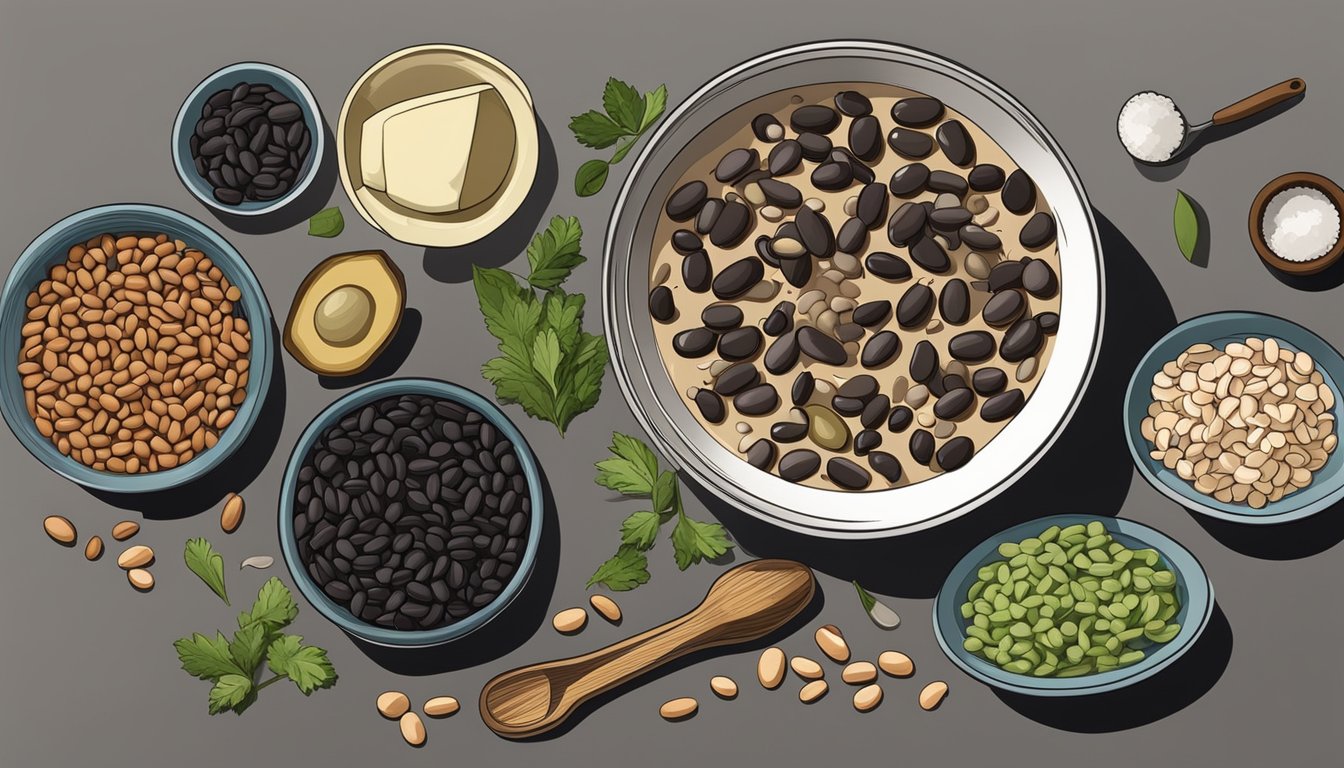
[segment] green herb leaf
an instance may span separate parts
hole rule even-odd
[[[1193,260],[1201,234],[1197,215],[1191,200],[1186,194],[1178,190],[1173,214],[1175,234],[1179,249],[1188,262]]]
[[[672,534],[672,539],[676,561],[679,569],[684,570],[692,564],[723,555],[732,547],[725,530],[720,524],[699,522],[681,514]]]
[[[250,675],[256,668],[263,658],[270,638],[266,625],[260,623],[256,623],[236,631],[228,647],[229,653],[239,667]]]
[[[566,294],[563,290],[556,288],[549,292],[542,303],[541,328],[555,331],[562,350],[567,356],[574,352],[582,332],[581,324],[586,298],[581,294]]]
[[[209,713],[212,715],[235,708],[242,704],[252,691],[252,682],[250,678],[239,674],[227,674],[219,678],[209,693]]]
[[[531,271],[528,280],[531,285],[541,290],[552,290],[561,285],[570,275],[574,269],[586,260],[580,252],[582,228],[577,218],[556,216],[550,222],[546,230],[534,236],[526,251]]]
[[[603,99],[604,108],[613,121],[632,134],[640,132],[643,127],[643,118],[646,106],[645,100],[636,89],[621,80],[611,77],[605,85]]]
[[[621,525],[621,540],[623,544],[630,545],[641,551],[645,551],[651,548],[654,544],[662,522],[660,515],[652,511],[641,511],[631,514]]]
[[[597,462],[598,473],[596,480],[598,484],[628,496],[648,497],[652,495],[658,475],[658,464],[656,456],[644,443],[635,438],[619,433],[613,433],[612,444],[609,449],[614,457]]]
[[[203,680],[216,680],[226,675],[247,673],[235,661],[231,654],[228,640],[222,634],[217,632],[214,638],[198,633],[175,641],[174,645],[183,669],[190,674]]]
[[[260,589],[250,611],[242,614],[237,618],[240,629],[256,624],[265,627],[267,632],[273,632],[289,624],[297,616],[298,609],[288,588],[277,577],[271,577]]]
[[[671,469],[660,473],[654,485],[652,494],[653,510],[657,513],[665,516],[675,511],[674,506],[678,499],[678,483],[676,474]]]
[[[607,180],[609,173],[609,162],[599,159],[593,159],[582,164],[576,173],[575,182],[575,191],[578,196],[583,197],[591,196],[601,191]]]
[[[294,682],[304,695],[309,695],[314,690],[335,684],[336,675],[325,651],[315,646],[302,645],[302,637],[294,635],[282,635],[273,641],[267,650],[267,661],[270,668],[275,674],[282,675]]]
[[[534,339],[532,356],[534,368],[543,381],[548,385],[553,396],[559,395],[556,380],[557,373],[561,362],[561,351],[559,338],[553,329],[543,329]]]
[[[579,115],[573,116],[569,124],[569,128],[579,142],[584,145],[596,149],[602,149],[610,146],[627,134],[626,129],[616,123],[609,117],[595,110],[590,110]]]
[[[224,570],[222,556],[218,554],[205,538],[191,538],[186,543],[184,557],[187,567],[196,575],[218,596],[228,605],[229,603],[224,580]]]
[[[667,98],[666,84],[658,86],[654,91],[646,93],[644,99],[644,113],[641,119],[639,133],[643,133],[658,119],[662,116],[665,109]]]
[[[876,599],[871,596],[857,581],[851,581],[856,590],[865,612],[870,612],[876,603]]]
[[[601,584],[614,591],[627,591],[647,582],[650,578],[647,568],[647,559],[643,552],[629,546],[622,546],[615,555],[600,566],[588,581],[586,586],[590,587],[596,584]]]
[[[316,213],[308,221],[308,235],[327,238],[337,237],[344,229],[344,219],[339,207],[330,207]]]

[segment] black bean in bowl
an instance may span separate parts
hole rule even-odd
[[[195,123],[188,145],[196,173],[212,187],[214,199],[226,205],[237,205],[245,201],[272,201],[286,194],[299,179],[312,148],[313,137],[301,106],[268,84],[240,82],[233,87],[218,90],[207,99]]]
[[[517,573],[527,545],[534,504],[516,447],[483,414],[455,401],[428,395],[403,394],[385,398],[352,410],[318,436],[299,469],[292,522],[301,567],[327,596],[367,624],[403,631],[429,630],[456,623],[491,605]]]

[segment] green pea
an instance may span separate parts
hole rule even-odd
[[[984,642],[979,638],[973,636],[971,637],[967,637],[963,642],[963,649],[972,653],[977,653],[983,650],[985,646]]]
[[[977,599],[985,588],[986,584],[982,581],[977,581],[968,592],[968,599],[973,600]]]
[[[1060,527],[1056,525],[1052,525],[1040,534],[1037,538],[1043,542],[1051,542],[1059,535],[1061,531]]]
[[[1141,660],[1146,656],[1143,650],[1133,650],[1121,654],[1118,658],[1118,662],[1119,666],[1128,666]]]
[[[1044,677],[1052,675],[1056,670],[1056,666],[1046,663],[1042,663],[1032,671],[1033,676]]]
[[[1116,636],[1121,642],[1126,644],[1143,636],[1144,632],[1144,628],[1135,627],[1120,632]]]
[[[1026,616],[1028,609],[1020,604],[1011,604],[1008,610],[1011,619],[1015,620],[1019,620]]]
[[[1023,659],[1019,659],[1002,665],[1002,668],[1006,671],[1022,674],[1029,672],[1033,666],[1030,661]]]
[[[1081,664],[1060,670],[1056,673],[1056,677],[1066,678],[1075,677],[1092,673],[1094,671],[1092,666],[1088,664]]]
[[[991,625],[986,614],[976,614],[972,620],[974,626],[987,630],[989,629]]]
[[[1168,624],[1163,628],[1155,632],[1150,632],[1145,629],[1144,634],[1147,639],[1156,643],[1168,643],[1180,633],[1180,624]]]
[[[1103,562],[1096,562],[1086,569],[1088,573],[1094,576],[1101,577],[1109,576],[1114,573],[1115,568],[1112,564]]]
[[[1044,544],[1040,538],[1031,537],[1021,541],[1019,545],[1022,551],[1031,554],[1039,554],[1043,549]]]
[[[1165,588],[1174,586],[1176,580],[1174,575],[1170,570],[1156,571],[1151,578],[1154,585],[1161,588]]]
[[[1093,564],[1090,559],[1080,552],[1072,558],[1072,561],[1075,566],[1083,570],[1087,570],[1091,568]]]
[[[1005,609],[989,614],[988,619],[992,624],[1005,624],[1013,619],[1009,610]]]
[[[1017,622],[1010,627],[1010,632],[1014,637],[1021,638],[1031,637],[1031,627],[1024,622]]]
[[[1086,524],[1086,531],[1089,536],[1097,536],[1105,533],[1106,529],[1103,523],[1099,521],[1092,521]]]
[[[1011,577],[1011,570],[1007,563],[1001,563],[996,570],[995,579],[1001,584],[1007,584]]]
[[[1018,545],[1012,542],[1004,542],[999,545],[997,552],[1003,557],[1010,558],[1018,555],[1021,551]]]

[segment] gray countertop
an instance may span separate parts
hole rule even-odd
[[[1199,520],[1150,489],[1131,467],[1119,426],[1122,388],[1140,354],[1176,321],[1221,309],[1250,309],[1282,314],[1342,347],[1339,271],[1299,286],[1277,278],[1260,265],[1246,237],[1246,212],[1260,185],[1286,171],[1309,170],[1344,180],[1337,140],[1344,93],[1334,50],[1344,13],[1335,1],[938,3],[593,0],[363,3],[127,0],[119,3],[0,0],[1,169],[0,267],[6,268],[44,227],[74,211],[108,202],[147,202],[178,208],[218,228],[250,261],[280,318],[307,270],[330,252],[385,248],[408,277],[408,305],[419,313],[402,347],[374,372],[447,378],[489,394],[478,367],[494,353],[469,284],[470,260],[499,265],[518,259],[538,220],[556,213],[581,217],[589,259],[567,286],[590,295],[588,327],[596,330],[601,234],[627,161],[600,195],[580,200],[572,192],[573,172],[591,153],[570,139],[567,117],[596,105],[610,74],[647,89],[665,81],[674,104],[720,70],[762,51],[807,40],[861,35],[915,45],[956,59],[1013,92],[1054,133],[1084,179],[1101,227],[1110,292],[1102,359],[1085,401],[1059,445],[1022,481],[989,506],[929,534],[862,545],[800,539],[690,496],[688,512],[726,522],[739,545],[736,557],[793,556],[817,568],[822,599],[805,628],[780,642],[788,652],[815,653],[810,630],[822,622],[840,625],[860,658],[894,647],[916,660],[914,680],[884,680],[885,702],[860,716],[840,689],[810,707],[797,702],[795,681],[772,693],[754,684],[754,650],[677,666],[595,709],[555,738],[515,745],[489,733],[474,709],[484,681],[513,666],[586,651],[665,620],[693,606],[726,563],[677,571],[666,543],[651,552],[652,583],[618,598],[626,614],[621,628],[596,619],[577,637],[560,637],[547,624],[554,611],[585,602],[584,580],[615,549],[620,519],[637,508],[592,484],[592,463],[602,457],[613,429],[639,434],[610,374],[599,407],[577,419],[562,441],[553,428],[506,406],[544,464],[557,511],[536,573],[522,600],[489,629],[449,649],[398,654],[360,648],[303,602],[294,631],[331,652],[340,683],[305,700],[293,687],[272,686],[245,715],[206,715],[206,685],[179,671],[170,642],[185,633],[231,627],[235,611],[270,573],[283,576],[273,515],[284,461],[304,424],[338,394],[285,354],[268,413],[241,457],[205,489],[147,499],[94,496],[41,468],[7,431],[0,432],[0,479],[8,525],[0,540],[0,762],[14,766],[438,764],[467,757],[499,764],[802,764],[891,761],[1018,764],[1049,753],[1103,766],[1148,762],[1240,765],[1332,763],[1344,704],[1344,669],[1330,651],[1344,624],[1331,586],[1344,564],[1344,509],[1289,528],[1251,529]],[[347,230],[335,241],[309,238],[301,222],[273,233],[239,232],[213,217],[177,183],[169,156],[169,131],[180,100],[205,75],[231,62],[258,58],[304,77],[332,122],[349,85],[368,65],[394,49],[429,41],[456,42],[485,50],[515,67],[532,90],[548,144],[530,217],[465,252],[426,252],[383,237],[360,220],[337,186],[329,198],[345,212]],[[931,599],[951,563],[985,536],[1021,520],[1061,512],[1125,516],[1153,525],[1180,541],[1203,561],[1218,594],[1214,622],[1189,657],[1143,687],[1097,700],[1052,703],[1002,696],[962,675],[939,653],[930,628]],[[1146,88],[1168,93],[1195,119],[1291,75],[1310,83],[1304,102],[1152,179],[1140,174],[1115,140],[1114,117],[1127,95]],[[55,512],[103,536],[123,517],[144,523],[137,541],[160,551],[153,592],[134,593],[109,556],[94,564],[43,537],[39,520]],[[374,709],[374,696],[385,689],[404,689],[415,703],[440,693],[459,697],[465,710],[444,721],[427,720],[427,746],[413,751]],[[1178,186],[1204,207],[1212,236],[1207,268],[1186,263],[1174,246],[1170,213]],[[223,607],[180,563],[183,540],[209,536],[225,556],[234,609]],[[869,625],[846,581],[852,577],[888,597],[905,622],[889,634]],[[248,518],[232,537],[218,532],[218,500],[231,489],[248,497]],[[698,717],[670,725],[656,715],[661,702],[683,694],[701,699]],[[916,692],[932,679],[948,680],[952,694],[935,714],[918,710]],[[743,693],[733,702],[717,701],[707,686],[715,673],[736,677]],[[271,572],[236,571],[238,560],[259,553],[278,558]]]

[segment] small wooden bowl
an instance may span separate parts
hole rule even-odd
[[[1297,275],[1311,275],[1320,273],[1335,264],[1344,254],[1344,235],[1340,238],[1328,252],[1319,258],[1303,262],[1296,262],[1283,259],[1273,252],[1264,238],[1262,222],[1268,204],[1276,195],[1288,188],[1303,186],[1319,190],[1329,198],[1337,210],[1344,212],[1344,189],[1330,179],[1317,174],[1305,172],[1293,172],[1277,177],[1264,186],[1256,196],[1251,206],[1248,218],[1248,225],[1251,242],[1262,260],[1270,266],[1285,273]]]

